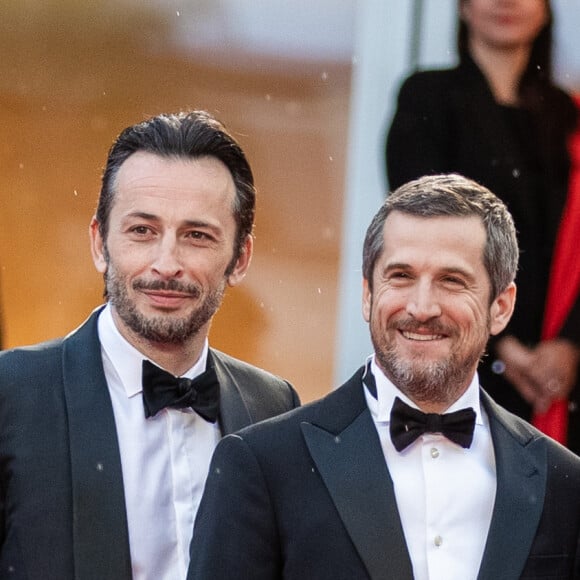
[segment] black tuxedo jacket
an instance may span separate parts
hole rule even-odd
[[[97,333],[97,311],[80,328],[63,339],[35,346],[6,351],[0,354],[0,579],[37,580],[123,580],[132,578],[120,457],[112,407],[101,361],[101,349]],[[289,384],[274,376],[212,349],[221,391],[220,425],[225,435],[252,423],[291,409],[299,404],[297,395]]]
[[[514,335],[526,345],[535,345],[540,339],[554,246],[567,195],[570,163],[566,142],[574,126],[575,108],[570,97],[553,85],[545,85],[540,111],[527,115],[498,105],[482,73],[472,60],[466,57],[457,68],[417,72],[405,80],[399,92],[397,107],[387,138],[386,159],[390,187],[394,189],[404,183],[427,174],[458,172],[486,186],[506,203],[515,220],[521,252],[517,278],[518,292],[516,309],[504,334]],[[479,370],[481,382],[494,399],[509,410],[526,419],[531,418],[531,408],[504,377],[492,372],[495,337],[488,344],[490,355],[484,358]],[[580,453],[580,389],[576,388],[572,396],[576,404],[571,405],[569,447]],[[577,299],[559,335],[580,345],[580,300]]]
[[[364,399],[361,368],[347,383],[321,400],[222,439],[216,450],[195,526],[188,580],[270,580],[279,579],[304,580],[412,580],[412,568],[401,525],[391,480],[375,427]],[[502,409],[482,392],[482,402],[489,416],[497,466],[497,493],[491,524],[478,579],[483,580],[509,580],[538,578],[565,579],[580,578],[580,459],[521,420]]]

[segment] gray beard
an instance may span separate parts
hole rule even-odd
[[[449,404],[457,399],[463,393],[466,383],[470,380],[473,366],[479,359],[479,355],[460,362],[453,356],[443,361],[427,362],[419,360],[409,361],[400,360],[392,348],[382,353],[375,347],[377,361],[385,374],[397,388],[412,400],[418,402],[428,402],[440,404]]]
[[[480,348],[475,348],[463,358],[459,359],[457,352],[452,352],[447,359],[438,361],[427,361],[417,358],[410,360],[401,359],[396,350],[396,346],[386,344],[382,337],[376,337],[371,323],[371,337],[378,363],[385,374],[397,388],[415,402],[423,402],[441,404],[450,404],[457,400],[465,390],[466,385],[471,379],[473,371],[484,353],[489,335],[490,322],[488,318],[485,330],[480,337]],[[452,329],[446,328],[442,329],[436,324],[432,324],[434,334],[441,332],[448,334],[452,333]],[[410,322],[406,324],[407,330],[413,330],[416,324]]]

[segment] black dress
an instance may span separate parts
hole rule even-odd
[[[391,189],[426,174],[458,172],[486,186],[505,202],[514,218],[521,252],[517,279],[518,291],[515,312],[504,333],[513,335],[528,346],[536,345],[540,338],[553,249],[567,194],[570,163],[566,142],[576,123],[576,110],[570,97],[558,88],[547,83],[542,86],[542,98],[533,111],[499,105],[495,100],[484,76],[472,60],[467,58],[455,69],[419,72],[407,78],[400,91],[397,110],[387,138],[386,153],[387,171]],[[513,412],[527,419],[531,418],[531,408],[501,374],[494,372],[494,343],[497,337],[491,339],[486,356],[479,369],[481,383],[496,400]],[[580,306],[577,301],[559,335],[580,344]],[[571,406],[569,446],[580,452],[580,414],[575,411],[576,388]]]

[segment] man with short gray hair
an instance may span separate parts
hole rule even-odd
[[[369,325],[375,351],[349,381],[323,399],[223,439],[216,449],[196,522],[188,580],[304,580],[512,580],[548,577],[574,579],[580,578],[580,458],[493,402],[480,387],[476,368],[490,336],[501,332],[511,317],[516,299],[517,240],[513,221],[505,205],[491,191],[459,175],[437,175],[407,183],[389,195],[368,228],[363,250],[363,314]]]

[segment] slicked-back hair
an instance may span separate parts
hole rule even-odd
[[[373,272],[377,261],[384,249],[384,225],[387,218],[392,212],[397,211],[408,215],[426,218],[446,216],[459,217],[479,217],[486,231],[486,241],[483,253],[483,262],[490,280],[492,301],[514,281],[517,272],[519,253],[516,231],[512,217],[504,203],[488,189],[472,180],[457,174],[443,174],[426,176],[402,185],[388,196],[372,220],[367,230],[363,248],[363,275],[372,291]]]
[[[238,259],[248,235],[252,234],[255,212],[255,198],[256,194],[252,170],[241,147],[221,122],[206,111],[193,111],[158,115],[123,130],[110,148],[102,179],[102,185],[96,212],[100,235],[106,244],[110,213],[115,199],[116,179],[121,166],[131,155],[139,151],[147,152],[170,159],[197,159],[207,157],[213,157],[221,161],[231,173],[236,191],[233,212],[237,228],[233,259],[227,271],[231,271]]]

